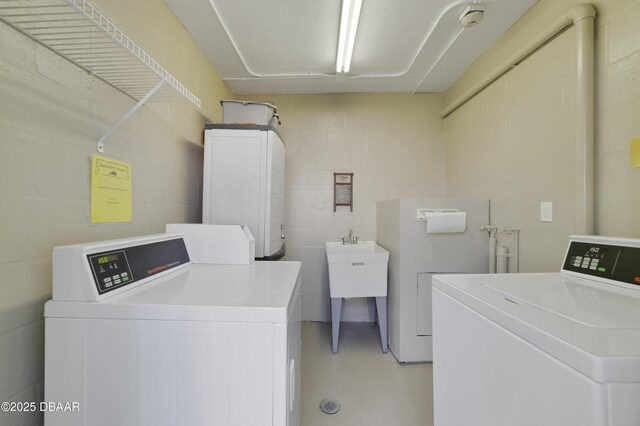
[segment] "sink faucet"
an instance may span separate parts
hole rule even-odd
[[[354,238],[353,234],[353,230],[351,228],[349,231],[348,237],[342,237],[342,243],[345,244],[357,244],[359,239],[359,237],[355,236]]]

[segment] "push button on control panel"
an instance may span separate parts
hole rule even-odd
[[[98,288],[99,293],[104,293],[105,291],[117,288],[125,283],[134,281],[131,276],[130,267],[125,252],[121,250],[118,251],[89,255],[88,259],[92,268]]]

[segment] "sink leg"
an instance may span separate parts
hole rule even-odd
[[[388,352],[387,321],[387,297],[376,297],[376,303],[378,316],[378,320],[380,329],[380,334],[383,354]]]
[[[376,303],[375,298],[371,297],[368,298],[369,314],[371,328],[375,328],[376,322]]]
[[[342,298],[331,298],[331,304],[332,326],[332,352],[335,354],[338,350],[338,344],[339,332],[341,316]]]

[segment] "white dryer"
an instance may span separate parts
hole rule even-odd
[[[640,426],[640,281],[640,240],[597,237],[571,236],[561,273],[435,276],[433,281],[434,365],[434,406],[435,426],[542,426]]]
[[[266,125],[221,123],[205,125],[204,148],[203,203],[202,217],[203,223],[223,225],[247,224],[255,240],[255,259],[268,260],[279,260],[285,255],[284,234],[285,162],[285,145],[274,127]]]
[[[45,413],[45,426],[114,426],[237,425],[294,426],[299,424],[301,303],[300,262],[258,262],[248,265],[191,264],[182,235],[163,234],[55,248],[53,254],[53,300],[45,304],[45,401],[78,403],[79,411]]]

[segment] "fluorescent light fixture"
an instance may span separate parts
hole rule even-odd
[[[337,57],[336,62],[336,72],[338,73],[342,72],[343,67],[347,30],[349,18],[349,13],[351,6],[351,0],[343,0],[340,26],[339,35],[339,40]]]
[[[346,73],[349,71],[353,52],[360,13],[362,4],[362,0],[343,0],[341,18],[338,49],[336,64],[336,72],[339,73],[343,72]]]

